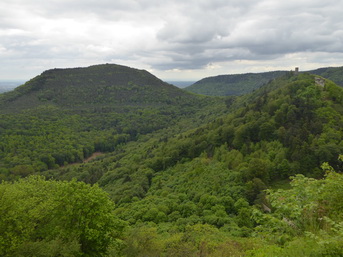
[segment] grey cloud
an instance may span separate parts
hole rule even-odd
[[[11,56],[15,58],[40,59],[44,62],[50,59],[79,59],[93,61],[112,60],[141,62],[145,66],[160,70],[185,69],[202,69],[212,63],[223,63],[241,60],[276,60],[288,54],[307,53],[343,53],[343,21],[340,13],[343,8],[343,2],[335,0],[320,1],[316,0],[291,0],[285,1],[259,0],[118,0],[4,0],[0,4],[0,58]]]
[[[164,26],[157,35],[158,39],[168,43],[170,58],[177,68],[205,66],[209,61],[218,62],[243,59],[252,60],[276,58],[289,53],[325,51],[337,51],[342,52],[343,48],[342,31],[336,24],[341,24],[341,17],[333,10],[342,9],[342,3],[332,1],[333,5],[319,1],[289,1],[285,2],[267,1],[259,1],[242,11],[239,7],[243,7],[236,1],[225,5],[225,1],[214,1],[212,5],[207,2],[208,9],[199,9],[195,8],[185,17],[178,17],[167,20]],[[218,7],[226,11],[214,12]],[[205,1],[200,1],[200,5],[206,5]],[[218,55],[216,49],[223,49]],[[187,58],[187,51],[191,57]]]

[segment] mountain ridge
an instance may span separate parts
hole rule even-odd
[[[288,71],[270,71],[272,72],[254,73],[237,74],[227,75],[221,75],[210,77],[204,78],[196,82],[192,85],[184,89],[186,90],[195,93],[207,95],[218,96],[241,95],[249,92],[261,86],[269,81],[278,77],[286,74]]]
[[[218,75],[204,78],[185,88],[185,90],[195,93],[213,96],[232,96],[245,94],[257,89],[271,80],[284,75],[290,71],[269,71],[271,72],[250,73],[238,74]],[[322,76],[333,81],[338,85],[343,87],[343,67],[326,67],[308,71],[303,71],[305,72]]]

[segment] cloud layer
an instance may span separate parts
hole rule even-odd
[[[343,8],[343,1],[293,0],[284,1],[264,0],[169,0],[162,1],[152,0],[11,0],[2,0],[0,6],[0,79],[27,79],[49,68],[84,66],[106,62],[117,63],[147,69],[164,78],[197,79],[214,74],[282,69],[300,65],[306,69],[316,68],[322,66],[332,66],[343,65],[343,20],[340,13]]]

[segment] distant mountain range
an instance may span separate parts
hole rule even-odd
[[[199,94],[207,95],[212,96],[230,96],[234,95],[236,96],[245,94],[257,89],[268,82],[289,72],[290,71],[270,71],[272,72],[254,73],[239,74],[227,75],[221,75],[212,77],[208,77],[200,80],[196,82],[190,86],[185,88],[187,91]],[[309,71],[306,71],[309,73],[319,75],[324,77],[333,81],[338,85],[343,86],[343,67],[339,67],[335,68],[328,67]]]
[[[168,81],[170,80],[166,81],[166,82],[176,86],[180,88],[184,88],[189,86],[195,83],[195,81]]]
[[[9,81],[3,80],[5,81],[0,81],[0,93],[2,93],[7,92],[12,90],[16,87],[26,82],[24,81]]]

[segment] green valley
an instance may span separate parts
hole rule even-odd
[[[240,96],[216,97],[196,95],[167,84],[147,72],[117,65],[106,64],[85,68],[49,70],[13,91],[0,95],[0,175],[3,182],[0,186],[0,255],[5,256],[256,256],[339,256],[343,254],[342,198],[343,178],[343,89],[327,78],[305,73],[285,72],[267,80],[254,91]],[[83,161],[95,153],[102,153],[89,160]],[[248,83],[258,79],[251,77]]]
[[[140,136],[160,129],[178,125],[178,129],[182,130],[196,126],[201,122],[212,119],[213,114],[225,111],[223,100],[189,94],[173,86],[163,82],[147,72],[133,69],[123,66],[107,64],[86,68],[49,70],[31,80],[13,91],[0,95],[0,115],[1,119],[0,128],[1,137],[0,146],[1,151],[0,156],[2,160],[0,166],[2,173],[10,176],[25,175],[84,160],[93,153],[98,151],[105,152],[113,151],[116,146],[136,139]]]

